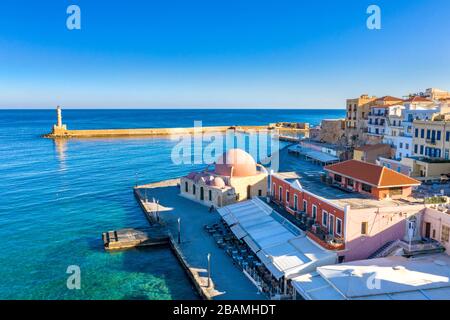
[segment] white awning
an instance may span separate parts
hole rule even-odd
[[[251,237],[247,235],[247,236],[243,238],[243,239],[253,252],[257,253],[261,248],[259,247]]]
[[[271,273],[278,281],[284,275],[283,272],[278,269],[272,262],[269,258],[262,253],[262,251],[258,251],[257,255],[260,260]]]
[[[244,238],[247,234],[248,233],[244,230],[242,228],[239,224],[235,224],[230,228],[234,235],[239,239],[240,239]]]
[[[261,261],[274,276],[278,279],[283,276],[287,278],[295,277],[300,274],[313,271],[312,268],[326,264],[335,263],[336,259],[336,253],[323,249],[316,245],[312,244],[302,231],[274,211],[260,199],[256,198],[251,200],[235,204],[225,207],[229,214],[223,216],[224,220],[230,225],[232,231],[238,239],[243,239],[253,252],[257,254]]]

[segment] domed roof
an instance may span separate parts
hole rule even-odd
[[[219,157],[216,163],[215,168],[215,173],[219,175],[226,176],[235,176],[240,177],[256,175],[257,173],[257,168],[256,163],[252,156],[243,150],[241,149],[230,149]]]
[[[212,183],[213,186],[220,188],[224,188],[226,185],[224,181],[221,177],[218,177],[214,178],[214,179]]]

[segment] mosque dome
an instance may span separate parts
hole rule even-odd
[[[251,155],[241,149],[230,149],[219,157],[216,163],[215,168],[215,172],[217,175],[228,176],[242,177],[256,175],[257,173],[257,165],[255,161]]]
[[[226,185],[224,181],[221,177],[218,177],[214,178],[214,179],[212,183],[213,186],[220,188],[224,188]]]

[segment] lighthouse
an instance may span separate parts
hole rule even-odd
[[[53,135],[63,135],[64,133],[67,129],[66,125],[62,123],[62,111],[60,106],[57,106],[56,110],[57,116],[57,121],[55,125],[53,127]]]
[[[61,107],[59,106],[58,105],[56,109],[57,113],[57,127],[62,127],[62,116]]]

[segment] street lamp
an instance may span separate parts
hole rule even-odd
[[[178,225],[178,244],[182,243],[181,242],[181,218],[179,218],[177,219]]]
[[[208,285],[207,283],[208,288],[210,287],[211,283],[211,255],[209,252],[207,256],[208,266]]]
[[[156,214],[157,222],[159,222],[159,198],[156,202],[156,210],[157,208]]]

